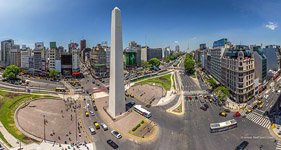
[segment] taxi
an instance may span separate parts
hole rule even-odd
[[[258,106],[258,109],[262,109],[263,107],[262,103],[261,105]]]
[[[262,104],[264,102],[262,100],[258,100],[257,102],[258,104]]]
[[[248,109],[246,113],[248,114],[252,112],[252,109]]]
[[[219,115],[223,117],[226,117],[227,115],[227,113],[225,112],[220,112]]]
[[[89,112],[87,110],[85,113],[86,117],[89,117]]]

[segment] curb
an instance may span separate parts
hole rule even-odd
[[[182,93],[178,101],[175,105],[170,108],[166,110],[166,112],[176,115],[180,116],[184,115],[185,109],[184,104],[185,106],[184,98],[183,100],[183,95]],[[172,111],[175,109],[180,105],[182,104],[182,111],[179,113]]]

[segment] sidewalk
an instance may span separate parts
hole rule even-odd
[[[17,143],[18,140],[12,135],[8,132],[1,122],[0,123],[0,131],[3,135],[6,140],[7,140],[12,147],[16,147],[20,145],[18,144]],[[22,145],[24,145],[23,143]]]
[[[73,147],[71,145],[63,144],[54,143],[48,142],[43,142],[39,144],[35,143],[34,143],[27,145],[21,146],[22,150],[54,150],[71,149],[88,150],[96,150],[96,147],[94,143],[86,144],[88,145],[83,145],[79,146],[79,148],[75,147],[77,146]],[[9,149],[11,150],[18,150],[20,148],[18,144],[18,147],[14,148]]]

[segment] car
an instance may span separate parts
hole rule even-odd
[[[96,134],[95,129],[91,126],[90,125],[89,129],[92,135]]]
[[[214,101],[211,99],[209,99],[210,103],[212,103]]]
[[[252,112],[252,109],[249,109],[245,112],[248,114]]]
[[[250,142],[244,141],[243,142],[239,144],[236,148],[236,150],[244,150],[247,146],[249,143]]]
[[[230,110],[228,109],[224,109],[224,112],[229,113],[230,113]]]
[[[112,130],[111,133],[112,135],[118,139],[122,138],[122,135],[118,132],[116,130]]]
[[[281,131],[280,132],[279,130],[278,135],[281,135]]]
[[[207,108],[209,108],[209,106],[206,102],[203,106]]]
[[[96,105],[93,104],[93,108],[96,112],[98,110],[96,106]]]
[[[263,107],[262,103],[261,105],[258,106],[258,109],[262,109]]]
[[[227,115],[227,113],[225,112],[220,112],[219,115],[223,117],[226,117]]]
[[[208,109],[204,106],[202,106],[199,108],[205,111]]]
[[[258,104],[262,104],[264,102],[262,100],[258,100],[257,103]]]
[[[113,149],[117,149],[119,147],[115,142],[110,139],[108,140],[107,141],[107,142]]]
[[[135,102],[133,101],[131,101],[127,103],[126,106],[126,110],[128,110],[134,106],[135,104]]]
[[[92,111],[90,111],[91,116],[95,116],[94,112]]]
[[[268,99],[269,95],[265,95],[264,98],[264,99]]]
[[[107,125],[105,123],[101,123],[100,126],[104,129],[102,130],[107,131],[108,129]]]
[[[281,93],[281,90],[278,90],[277,93]]]
[[[89,117],[89,113],[90,112],[86,111],[85,112],[86,117]]]
[[[256,106],[255,104],[252,109],[254,110],[254,109],[258,108],[257,104]]]
[[[232,116],[235,117],[240,117],[241,115],[239,111],[237,112]]]
[[[96,121],[93,122],[93,123],[95,127],[97,130],[100,129],[99,123]]]

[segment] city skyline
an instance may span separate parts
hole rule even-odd
[[[226,37],[235,44],[244,44],[246,45],[263,43],[263,45],[275,44],[280,45],[281,36],[279,26],[281,18],[277,8],[281,7],[281,2],[275,0],[265,1],[256,1],[252,3],[247,2],[230,0],[226,1],[218,0],[210,2],[206,1],[186,1],[170,2],[165,0],[158,2],[147,2],[140,0],[132,2],[126,1],[82,1],[84,2],[76,1],[68,2],[64,0],[60,1],[40,1],[29,0],[18,2],[13,0],[0,5],[0,19],[5,23],[0,25],[0,40],[10,39],[15,39],[15,43],[20,44],[25,44],[30,47],[34,47],[34,43],[40,41],[47,43],[54,41],[65,47],[72,41],[78,42],[82,39],[86,39],[88,48],[104,41],[110,42],[110,15],[110,11],[116,6],[123,10],[124,14],[123,20],[124,28],[124,37],[123,44],[126,45],[130,41],[136,41],[142,45],[147,45],[151,47],[162,47],[171,46],[173,49],[178,43],[182,51],[189,47],[192,50],[198,48],[200,43],[207,43],[207,46],[211,46],[214,40]],[[140,5],[143,9],[136,9]]]

